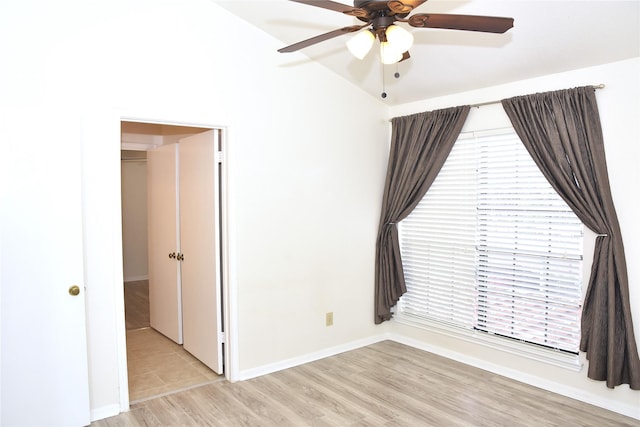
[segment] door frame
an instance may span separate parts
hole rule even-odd
[[[157,118],[140,117],[122,114],[119,118],[118,127],[123,122],[132,122],[176,126],[185,126],[220,130],[220,147],[222,154],[222,160],[220,164],[220,231],[221,269],[222,317],[224,326],[223,357],[223,369],[225,378],[229,381],[237,380],[238,358],[236,334],[237,316],[237,300],[234,261],[230,255],[234,253],[232,235],[232,216],[230,216],[229,173],[228,126],[208,123],[203,123]],[[126,345],[119,346],[118,362],[121,411],[127,411],[129,407],[128,378],[128,367],[126,353]],[[126,343],[126,326],[123,320],[117,331],[117,338],[118,342]],[[116,311],[124,315],[124,299],[116,299]],[[117,142],[118,149],[121,150],[121,137]],[[117,238],[122,248],[122,235]],[[117,164],[118,171],[121,165]]]

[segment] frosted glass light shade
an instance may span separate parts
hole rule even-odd
[[[359,59],[363,59],[372,47],[375,38],[372,32],[368,30],[360,32],[350,39],[346,44],[349,50],[355,57]]]
[[[401,60],[404,53],[396,50],[394,46],[389,42],[380,42],[380,52],[381,62],[384,64],[392,64],[397,62]]]
[[[390,25],[386,30],[386,37],[388,42],[392,45],[394,49],[402,53],[406,52],[410,49],[413,44],[414,38],[412,34],[403,28],[395,25]]]

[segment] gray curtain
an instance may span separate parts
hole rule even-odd
[[[406,290],[396,223],[406,218],[424,196],[442,167],[456,140],[468,115],[470,106],[458,107],[416,114],[392,119],[392,131],[391,146],[376,246],[375,277],[375,323],[379,324],[391,318],[391,309]]]
[[[506,99],[502,104],[517,133],[542,172],[553,187],[585,225],[599,235],[596,240],[592,270],[582,312],[580,350],[585,352],[589,361],[588,378],[606,382],[608,388],[622,384],[629,384],[632,389],[640,389],[640,364],[633,330],[626,264],[622,237],[610,190],[602,133],[594,88],[590,86]]]

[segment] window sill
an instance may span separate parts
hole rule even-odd
[[[395,322],[441,334],[458,339],[492,348],[512,354],[577,372],[582,369],[583,364],[579,356],[558,350],[548,349],[537,345],[501,337],[474,330],[470,330],[447,324],[438,322],[431,322],[420,317],[407,314],[400,314],[396,313],[393,318]]]

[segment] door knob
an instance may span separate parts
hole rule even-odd
[[[168,258],[174,259],[176,258],[176,254],[177,253],[173,252],[168,255],[170,257]]]
[[[68,290],[69,294],[73,296],[75,296],[79,295],[80,291],[80,290],[79,286],[75,285],[72,285]]]
[[[177,256],[177,260],[182,261],[184,260],[184,254],[178,253]]]

